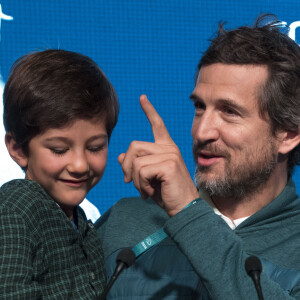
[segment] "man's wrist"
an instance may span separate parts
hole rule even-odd
[[[180,212],[191,206],[195,204],[200,200],[202,199],[198,197],[199,198],[196,198],[190,202],[182,208],[183,207],[176,209],[175,209],[169,212],[167,212],[170,217],[172,217],[179,213]]]

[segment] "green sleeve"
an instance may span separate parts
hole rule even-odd
[[[34,256],[31,235],[23,219],[18,215],[12,212],[2,210],[0,214],[0,290],[1,298],[8,300],[29,299],[33,300],[42,298],[41,288],[38,283],[33,280],[33,263],[32,261]]]
[[[211,298],[215,300],[234,299],[252,300],[257,298],[255,287],[250,277],[246,274],[244,266],[245,260],[250,255],[243,250],[243,243],[240,237],[231,230],[219,216],[215,215],[211,208],[202,200],[196,204],[182,211],[167,221],[165,226],[165,230],[187,257],[204,284]],[[291,296],[276,283],[270,279],[265,274],[261,274],[261,284],[265,300],[300,299],[299,287],[294,288]]]

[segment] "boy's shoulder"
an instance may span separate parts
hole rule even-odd
[[[51,205],[55,204],[52,199],[39,184],[33,181],[28,180],[24,179],[17,179],[8,182],[2,185],[0,189],[0,210],[4,209],[26,214],[27,213],[33,212],[33,210],[40,209],[47,207],[47,201]]]

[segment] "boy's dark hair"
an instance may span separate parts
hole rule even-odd
[[[28,143],[32,138],[50,128],[59,128],[71,123],[77,119],[82,119],[101,118],[105,120],[107,133],[109,138],[117,122],[119,107],[117,95],[112,85],[96,63],[88,57],[78,53],[64,50],[46,50],[44,51],[28,54],[20,58],[13,64],[6,84],[4,90],[3,96],[4,112],[3,117],[5,130],[11,133],[17,144],[21,147],[25,154],[28,154]]]
[[[300,47],[282,31],[283,27],[283,23],[277,20],[276,16],[269,14],[259,16],[253,27],[243,27],[233,30],[227,31],[223,28],[223,24],[219,24],[219,29],[216,37],[211,40],[211,44],[200,60],[196,74],[196,81],[201,67],[216,63],[246,65],[262,65],[267,66],[269,75],[267,80],[258,92],[259,102],[258,104],[261,116],[265,116],[266,111],[269,117],[274,136],[278,130],[289,130],[293,131],[298,129],[300,125]],[[290,175],[294,166],[300,164],[300,144],[289,153],[288,166]]]

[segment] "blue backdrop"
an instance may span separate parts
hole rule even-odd
[[[237,0],[213,0],[209,1],[191,0],[67,0],[1,0],[1,33],[0,56],[1,73],[4,83],[7,78],[10,66],[20,56],[31,51],[52,48],[60,48],[80,52],[93,58],[103,70],[115,87],[120,101],[120,115],[118,124],[112,136],[109,148],[109,160],[104,178],[89,194],[87,198],[99,208],[102,214],[121,197],[138,195],[133,185],[124,183],[122,171],[117,161],[118,154],[125,151],[133,139],[151,141],[153,140],[150,127],[139,106],[138,98],[141,93],[146,93],[163,118],[174,140],[178,145],[191,173],[195,170],[192,158],[192,140],[190,134],[193,115],[193,106],[188,97],[193,89],[195,69],[203,51],[207,48],[209,39],[217,29],[218,21],[227,21],[226,28],[234,28],[241,25],[252,25],[259,13],[274,13],[282,20],[295,28],[291,33],[300,44],[300,27],[297,31],[300,18],[300,0],[287,1]],[[22,176],[19,170],[13,167],[5,154],[1,154],[2,161],[0,162],[2,182],[14,176]],[[300,191],[300,172],[298,168],[294,176]]]

